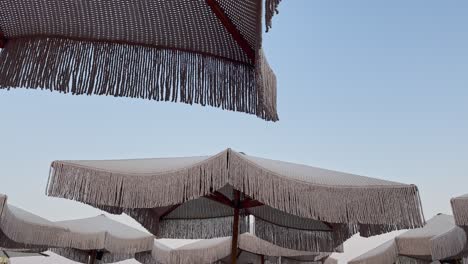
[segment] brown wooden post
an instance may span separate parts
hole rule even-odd
[[[88,264],[95,264],[96,259],[97,255],[97,251],[95,250],[91,252],[90,252]]]
[[[231,262],[232,264],[236,264],[237,260],[237,250],[238,244],[239,228],[240,198],[240,193],[238,190],[234,190],[234,211],[233,232],[232,237],[231,258]]]
[[[265,256],[263,255],[261,255],[261,264],[265,264]]]

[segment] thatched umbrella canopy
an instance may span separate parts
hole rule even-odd
[[[202,240],[174,249],[169,248],[156,241],[153,249],[151,253],[138,254],[136,257],[137,260],[145,264],[179,264],[202,263],[230,263],[231,257],[231,251],[232,237],[222,237]],[[237,259],[239,263],[245,263],[241,261],[249,261],[249,263],[257,263],[262,264],[268,261],[276,263],[279,258],[285,256],[291,257],[308,256],[314,260],[323,255],[319,253],[299,251],[279,247],[261,239],[249,233],[245,233],[239,236],[238,251]]]
[[[154,237],[150,234],[143,232],[120,223],[109,218],[104,215],[82,219],[57,222],[56,225],[67,228],[71,231],[66,236],[67,242],[60,248],[52,249],[53,252],[80,263],[111,263],[133,258],[136,253],[152,250]]]
[[[266,6],[267,28],[271,27],[271,20],[280,0],[246,0],[242,1],[220,0],[134,0],[130,1],[78,0],[44,1],[16,0],[1,0],[0,5],[0,48],[5,48],[0,53],[0,88],[14,88],[23,87],[48,90],[79,95],[105,95],[206,105],[253,114],[267,120],[278,121],[276,106],[276,78],[263,53],[262,44],[262,8]]]
[[[68,231],[67,229],[56,225],[52,222],[24,210],[11,205],[7,203],[7,196],[0,194],[0,247],[8,249],[45,249],[51,247],[59,247],[65,242],[65,236]]]
[[[233,235],[232,251],[236,250],[239,222],[248,223],[248,215],[256,215],[255,234],[260,238],[286,248],[305,251],[322,252],[331,252],[353,234],[360,232],[364,237],[399,229],[420,227],[424,223],[417,186],[404,184],[285,162],[254,157],[228,149],[214,156],[155,159],[92,161],[53,161],[47,191],[48,195],[76,200],[115,213],[126,212],[159,238],[209,238]]]
[[[422,228],[413,229],[399,235],[393,240],[391,240],[372,250],[350,261],[349,264],[372,264],[415,263],[428,264],[434,261],[457,261],[460,257],[454,256],[440,257],[440,253],[450,249],[454,242],[444,245],[436,245],[435,241],[442,236],[450,234],[455,226],[454,218],[448,215],[440,214],[427,221],[427,224]]]

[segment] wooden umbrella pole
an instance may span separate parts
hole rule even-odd
[[[265,264],[265,256],[263,255],[261,255],[261,264]]]
[[[236,264],[237,260],[237,251],[238,243],[239,229],[239,225],[240,197],[240,193],[238,190],[234,190],[234,211],[233,232],[232,237],[231,258],[231,262],[232,264]]]
[[[97,255],[97,251],[95,250],[91,252],[89,256],[89,259],[88,264],[95,264],[96,259]]]

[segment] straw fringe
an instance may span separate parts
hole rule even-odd
[[[15,249],[22,249],[26,248],[30,249],[31,248],[36,248],[30,245],[24,245],[26,244],[16,242],[7,237],[2,231],[0,227],[0,249],[5,248],[10,249],[8,250]],[[38,248],[43,248],[41,247],[40,247]]]
[[[44,246],[49,247],[62,246],[66,241],[65,235],[67,231],[58,227],[41,225],[40,224],[30,223],[18,217],[9,209],[9,205],[7,203],[0,218],[0,229],[10,240],[28,247],[33,247]]]
[[[462,262],[463,260],[463,264],[468,264],[468,256],[464,257],[463,256]]]
[[[451,199],[452,210],[453,212],[456,224],[460,226],[468,226],[468,197],[457,197],[459,198],[455,198]]]
[[[158,236],[160,226],[159,223],[159,216],[154,214],[154,212],[150,209],[125,209],[124,212],[143,226],[147,231],[156,236]]]
[[[163,246],[165,245],[157,244],[160,242],[155,242],[155,244],[152,251],[150,252],[149,253],[150,257],[157,263],[171,263],[171,256],[173,249]]]
[[[154,237],[149,236],[144,239],[140,238],[130,239],[124,238],[124,239],[108,234],[106,236],[106,248],[109,252],[113,253],[117,253],[121,255],[124,254],[134,254],[137,252],[148,251],[152,249],[154,242]]]
[[[231,239],[227,239],[221,243],[205,248],[190,249],[176,250],[171,253],[171,258],[170,262],[165,262],[168,264],[178,264],[209,263],[213,263],[230,255],[231,251]]]
[[[147,252],[140,253],[135,255],[135,259],[140,262],[144,264],[177,264],[208,263],[214,263],[230,255],[231,251],[231,239],[223,239],[223,240],[209,247],[204,248],[186,249],[182,248],[168,251],[169,252],[164,252],[154,249],[151,253]]]
[[[155,234],[157,238],[193,239],[206,239],[231,236],[232,235],[233,217],[223,217],[221,218],[199,219],[194,219],[162,220],[159,226],[159,232]],[[249,223],[249,217],[241,217],[240,221],[240,233],[248,231]]]
[[[266,241],[283,248],[301,251],[318,252],[336,252],[340,251],[340,245],[355,233],[347,228],[337,228],[332,231],[312,231],[293,229],[275,225],[264,221],[260,219],[255,219],[255,235],[259,238]]]
[[[81,263],[88,263],[89,255],[90,257],[90,252],[71,248],[54,248],[49,250],[53,252],[68,259]],[[94,264],[100,264],[120,262],[125,260],[134,258],[134,254],[113,254],[106,252],[103,255],[101,260],[96,260]]]
[[[239,249],[247,251],[256,254],[260,255],[277,257],[296,256],[310,256],[308,255],[314,256],[320,254],[315,252],[293,250],[280,247],[276,245],[270,243],[250,234],[244,233],[239,238]]]
[[[372,186],[360,187],[326,186],[307,184],[282,177],[249,161],[240,154],[231,151],[229,168],[230,172],[229,183],[235,188],[245,193],[254,199],[279,210],[302,217],[316,219],[331,223],[377,224],[386,225],[383,229],[366,229],[367,233],[387,231],[391,231],[396,229],[421,227],[424,222],[421,203],[417,187],[413,185],[397,187]]]
[[[275,75],[268,62],[264,53],[263,49],[259,49],[256,66],[256,81],[257,87],[262,87],[262,89],[258,89],[258,97],[257,95],[259,101],[258,105],[257,116],[259,112],[263,116],[270,116],[273,112],[272,120],[275,121],[280,120],[277,114],[277,88],[276,90],[277,82],[276,75]]]
[[[407,229],[403,223],[403,226],[400,222],[396,224],[390,225],[381,225],[383,224],[378,225],[360,224],[358,225],[359,231],[361,237],[369,237],[373,236],[387,233],[396,230]]]
[[[68,232],[66,235],[66,242],[60,246],[63,247],[89,251],[90,250],[97,250],[104,249],[110,253],[127,254],[133,254],[137,252],[148,251],[152,249],[154,238],[152,237],[148,237],[144,239],[138,238],[131,240],[126,238],[124,239],[117,237],[113,236],[106,232],[97,233],[88,233]]]
[[[99,234],[93,233],[85,233],[69,232],[66,236],[68,242],[62,246],[69,248],[74,248],[82,250],[89,250],[102,249],[106,248],[106,232],[100,232]]]
[[[139,253],[135,254],[135,260],[143,264],[164,264],[160,262],[159,262],[152,256],[151,252],[141,252],[143,253]]]
[[[265,6],[266,4],[265,11],[265,17],[266,31],[268,32],[272,27],[272,20],[274,15],[279,13],[278,9],[279,3],[280,5],[281,0],[266,0]]]
[[[227,184],[228,151],[225,151],[191,167],[156,175],[134,176],[129,177],[123,174],[112,173],[104,171],[98,171],[91,168],[75,166],[64,162],[53,162],[47,193],[50,196],[61,197],[79,201],[93,205],[99,204],[109,206],[127,208],[151,208],[168,206],[182,203],[209,194],[215,190],[220,189]]]
[[[440,260],[452,258],[459,255],[468,250],[467,243],[467,236],[463,228],[457,227],[452,228],[449,232],[442,234],[431,239],[431,254],[433,260]]]
[[[425,255],[429,256],[431,253],[431,242],[430,237],[423,238],[417,237],[414,238],[410,237],[401,237],[397,236],[395,239],[397,246],[398,253],[401,255],[412,255],[425,256]]]
[[[81,263],[88,263],[89,255],[91,253],[80,250],[68,248],[51,248],[50,251],[54,252],[54,253],[71,260]]]
[[[139,45],[84,41],[60,38],[15,38],[9,40],[5,48],[0,54],[0,88],[15,88],[22,87],[36,89],[44,89],[77,95],[103,95],[185,103],[207,105],[224,109],[252,114],[269,121],[278,121],[276,110],[277,109],[268,104],[276,100],[276,77],[264,62],[260,66],[261,70],[256,70],[255,66],[197,53]],[[266,76],[258,75],[265,72]],[[262,81],[255,80],[262,77]]]
[[[57,161],[53,162],[48,189],[48,195],[76,200],[93,205],[99,204],[112,207],[133,208],[153,208],[179,204],[208,194],[223,187],[227,184],[266,205],[297,216],[319,220],[331,223],[344,223],[361,224],[363,234],[368,236],[398,229],[421,227],[424,222],[421,203],[417,187],[413,185],[404,185],[396,187],[374,186],[353,187],[339,186],[324,186],[295,181],[274,173],[246,159],[240,154],[229,149],[204,161],[187,168],[154,175],[128,175],[108,172]]]
[[[7,201],[7,196],[0,193],[0,218],[2,214]]]
[[[396,262],[396,264],[431,264],[432,262],[433,261],[423,260],[417,259],[404,256],[398,256]]]

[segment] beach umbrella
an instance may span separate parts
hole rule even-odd
[[[451,201],[453,214],[454,214],[456,224],[464,229],[465,233],[468,233],[468,194],[462,196],[454,198]],[[468,250],[467,246],[465,246],[464,253],[463,262],[464,264],[468,264]]]
[[[437,259],[433,252],[434,248],[434,239],[445,234],[450,233],[455,226],[454,218],[450,215],[439,214],[428,220],[424,227],[410,230],[398,235],[395,239],[391,240],[372,250],[350,261],[349,264],[384,264],[403,263],[428,264],[434,261],[457,261],[457,257],[452,258],[450,257]],[[444,247],[448,248],[452,245],[449,244]]]
[[[255,157],[228,149],[213,156],[174,158],[125,160],[89,161],[56,161],[52,163],[47,191],[48,195],[76,200],[115,213],[127,213],[139,222],[158,238],[207,238],[231,236],[233,257],[237,249],[239,229],[247,225],[250,215],[256,216],[255,235],[262,239],[285,248],[316,252],[332,252],[353,234],[359,232],[365,237],[400,229],[421,227],[424,223],[417,186],[393,182],[286,162]]]
[[[153,249],[151,253],[143,253],[136,256],[137,260],[145,264],[152,264],[156,263],[165,264],[179,264],[202,263],[230,263],[231,257],[231,253],[232,237],[223,237],[201,240],[175,249],[171,249],[156,241]],[[244,233],[239,236],[238,251],[236,258],[239,263],[261,263],[272,262],[277,263],[279,258],[283,256],[309,256],[315,260],[321,254],[317,253],[298,251],[279,247],[261,239],[249,233]]]
[[[454,216],[455,220],[457,226],[466,227],[468,227],[468,194],[454,198],[451,199],[451,203]]]
[[[254,114],[261,118],[274,121],[278,120],[276,108],[276,78],[269,66],[262,49],[262,12],[265,4],[266,28],[271,27],[271,18],[276,11],[280,0],[247,0],[243,1],[221,0],[133,0],[129,1],[121,0],[112,1],[100,0],[63,0],[59,1],[1,0],[0,5],[0,48],[4,48],[0,53],[0,88],[13,88],[22,87],[55,91],[80,95],[105,95],[207,105],[224,109]]]
[[[80,263],[111,263],[133,258],[136,253],[152,250],[154,237],[150,234],[133,228],[113,220],[104,215],[100,215],[95,217],[75,220],[62,221],[55,223],[59,226],[69,229],[70,231],[67,235],[67,243],[60,248],[51,249],[53,252]]]
[[[452,227],[450,231],[444,234],[439,235],[433,239],[433,253],[436,259],[446,259],[463,258],[464,263],[468,263],[468,195],[464,195],[459,197],[453,198],[451,200],[452,209],[454,216],[456,226]]]
[[[4,204],[0,209],[1,213],[0,218],[0,247],[8,249],[38,249],[43,250],[50,247],[60,247],[65,240],[65,235],[68,230],[65,228],[59,227],[52,222],[29,212],[11,205],[7,203],[7,195],[0,195],[0,204]]]

